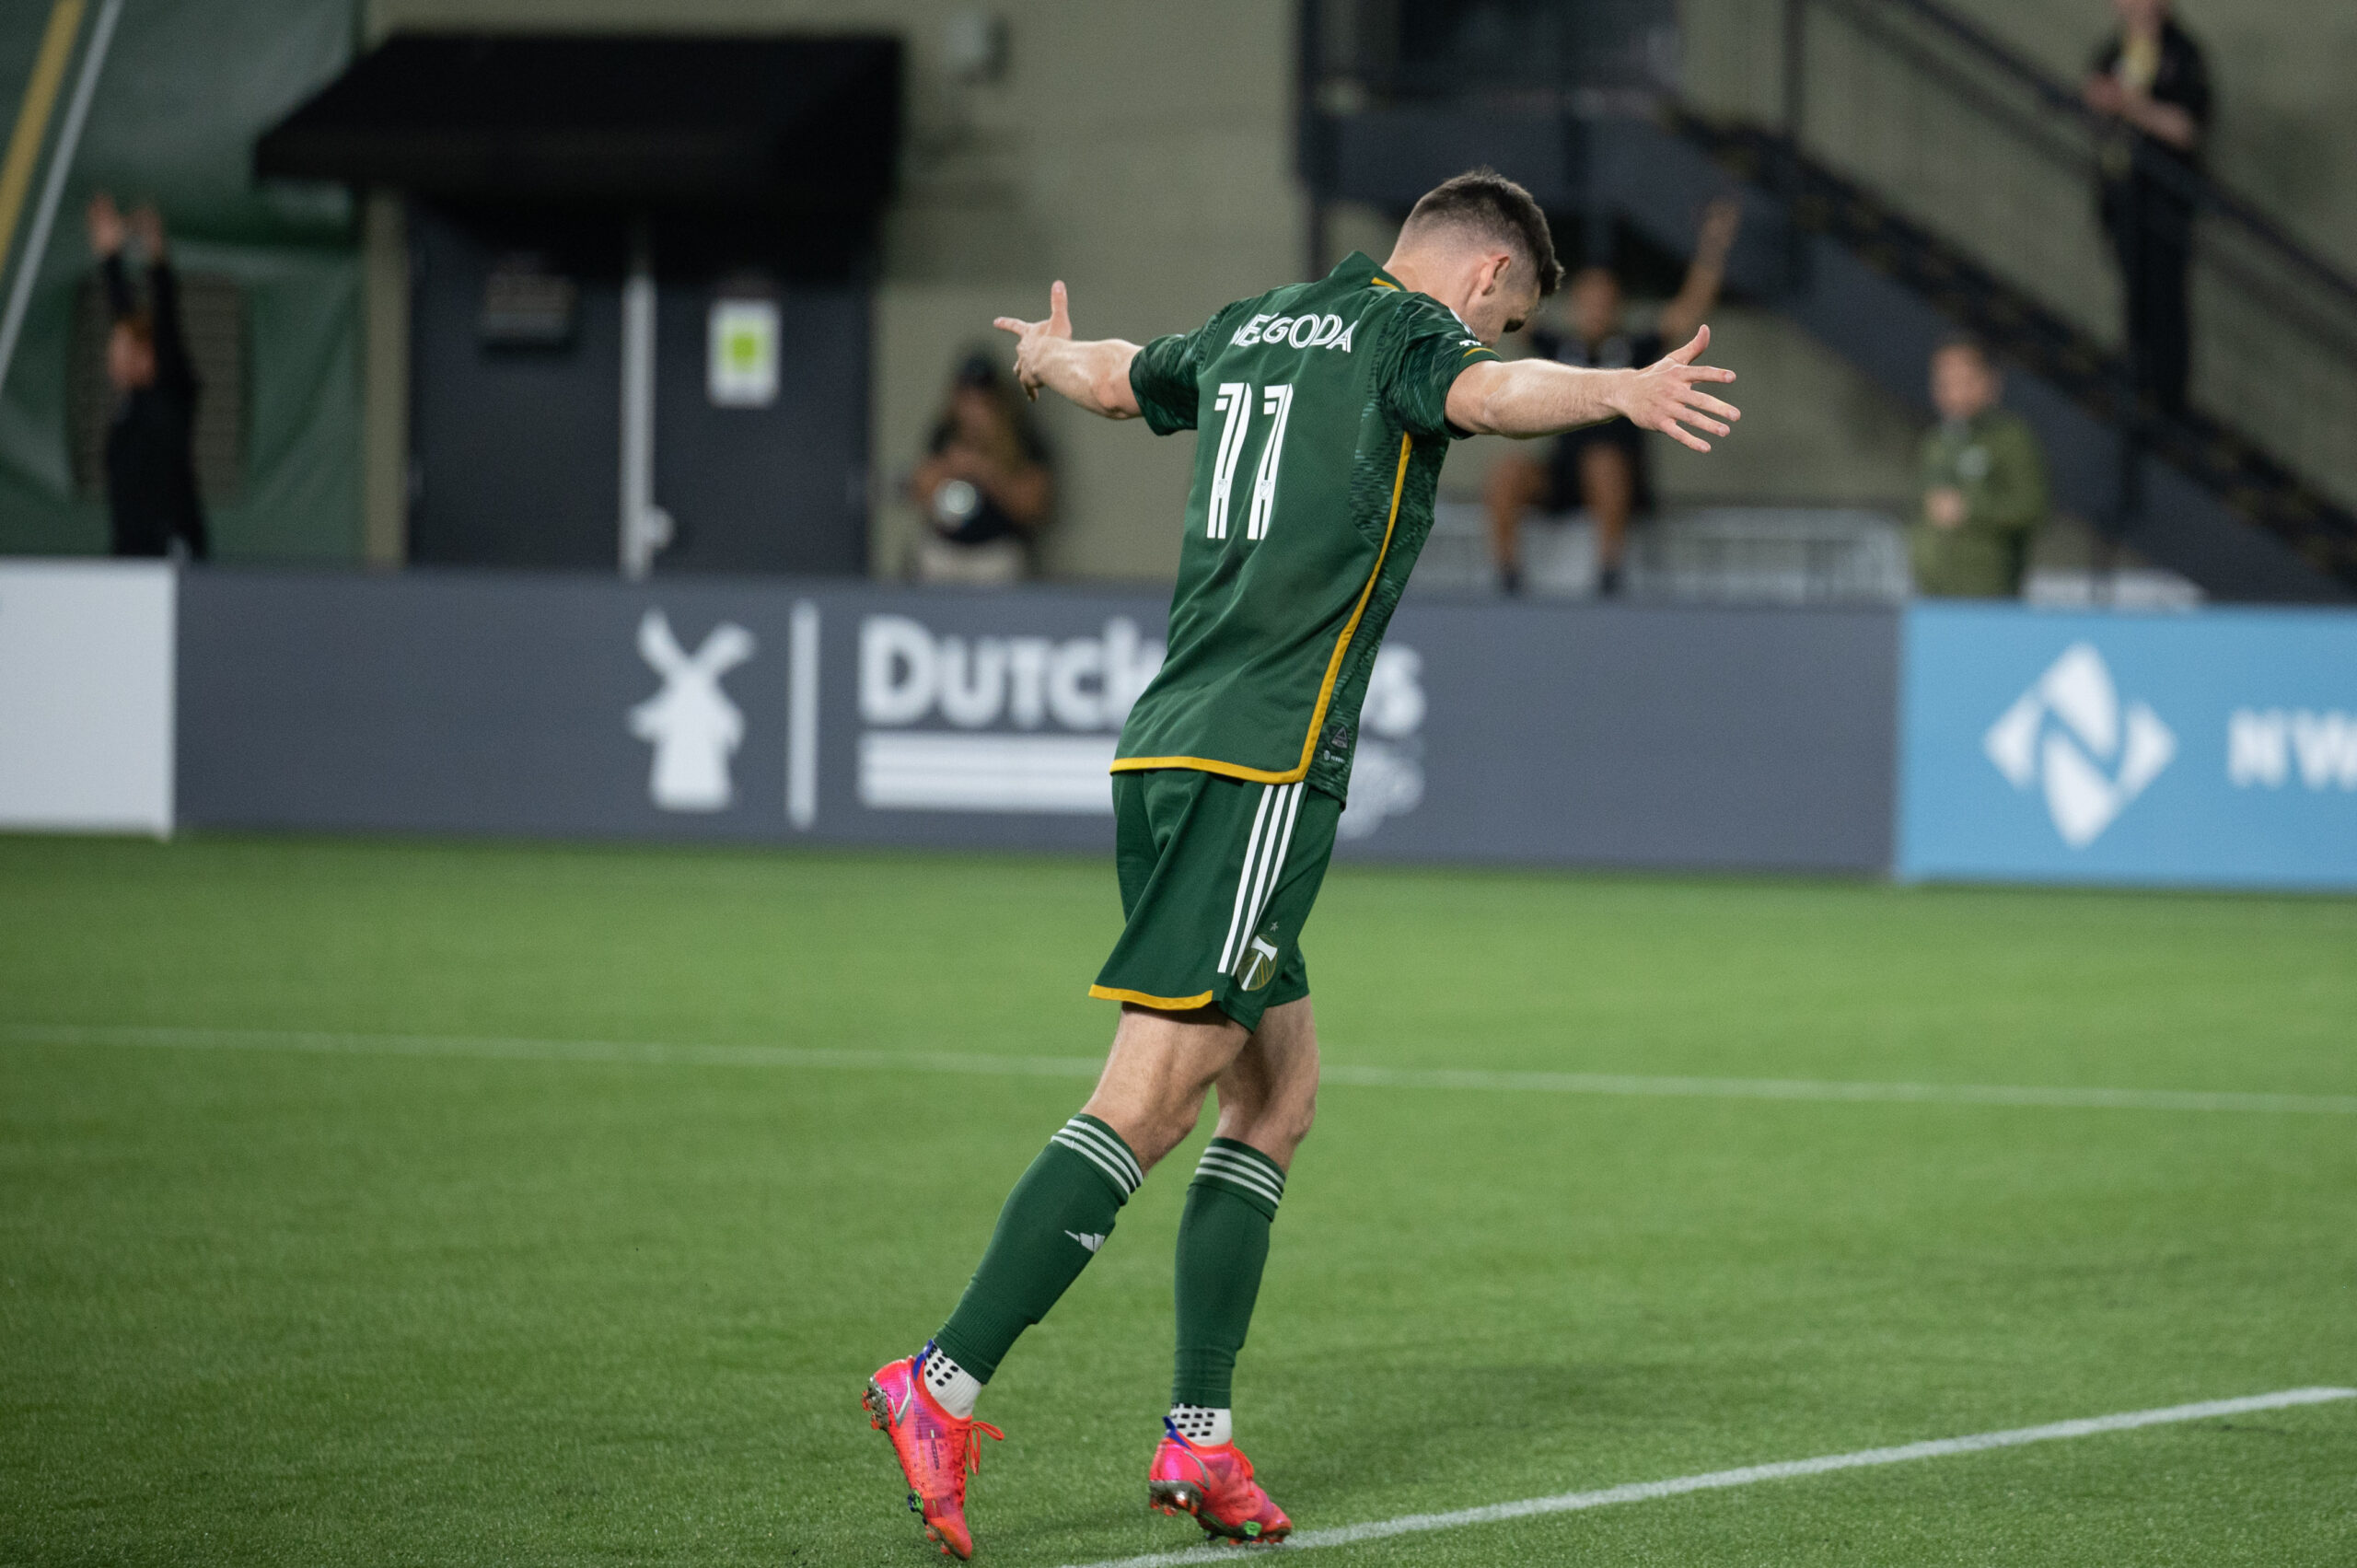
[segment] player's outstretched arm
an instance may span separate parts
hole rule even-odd
[[[1466,432],[1522,436],[1548,436],[1619,415],[1645,429],[1667,434],[1696,451],[1710,451],[1710,443],[1685,426],[1724,437],[1740,411],[1701,389],[1702,383],[1733,382],[1734,371],[1693,363],[1708,346],[1711,333],[1706,324],[1683,346],[1646,367],[1617,370],[1586,369],[1538,359],[1477,364],[1456,377],[1446,406],[1450,422]]]
[[[1141,412],[1129,378],[1130,364],[1140,350],[1137,344],[1116,339],[1076,342],[1073,339],[1065,285],[1060,281],[1051,286],[1051,308],[1047,319],[1030,322],[1009,317],[997,318],[993,325],[1019,338],[1015,370],[1019,382],[1034,400],[1042,387],[1053,391],[1092,412],[1112,419],[1135,418]]]

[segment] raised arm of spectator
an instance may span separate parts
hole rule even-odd
[[[192,389],[197,381],[183,331],[176,275],[168,261],[163,221],[155,206],[145,204],[131,215],[130,223],[148,258],[153,315],[153,332],[158,385]]]
[[[93,195],[86,212],[86,223],[91,250],[98,259],[111,320],[120,321],[136,314],[136,300],[121,255],[127,238],[127,226],[110,193],[101,191]]]
[[[1690,338],[1714,307],[1724,282],[1726,261],[1738,232],[1742,216],[1739,202],[1724,196],[1712,202],[1705,209],[1700,224],[1695,252],[1679,293],[1663,308],[1658,329],[1665,341],[1675,343]]]

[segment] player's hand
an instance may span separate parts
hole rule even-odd
[[[1951,486],[1939,486],[1927,491],[1924,499],[1924,508],[1927,518],[1933,526],[1945,529],[1961,526],[1967,518],[1968,509],[1966,496],[1960,489]]]
[[[1684,427],[1689,424],[1720,437],[1731,434],[1731,423],[1741,418],[1739,409],[1701,389],[1701,383],[1727,383],[1737,378],[1732,370],[1693,363],[1710,343],[1710,329],[1703,324],[1688,343],[1647,367],[1629,373],[1612,406],[1638,427],[1668,435],[1696,451],[1710,452],[1711,444]]]
[[[1066,285],[1060,280],[1051,285],[1050,315],[1043,320],[1027,321],[1012,317],[997,317],[993,326],[1016,335],[1018,342],[1014,369],[1018,382],[1033,401],[1046,379],[1041,359],[1058,342],[1070,342],[1072,335]]]

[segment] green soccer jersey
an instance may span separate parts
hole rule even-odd
[[[1130,711],[1112,769],[1193,768],[1263,784],[1302,781],[1340,798],[1345,795],[1362,703],[1379,642],[1432,527],[1437,479],[1454,430],[1446,418],[1446,393],[1465,366],[1495,357],[1446,306],[1405,288],[1364,255],[1354,253],[1324,278],[1226,306],[1198,331],[1155,339],[1135,355],[1129,377],[1145,419],[1157,435],[1201,427],[1164,666]]]

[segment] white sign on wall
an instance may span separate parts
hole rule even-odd
[[[0,563],[0,828],[167,832],[172,828],[176,587],[175,571],[161,562]]]
[[[720,407],[762,408],[775,403],[779,388],[780,313],[777,305],[769,299],[722,299],[712,306],[709,318],[708,393],[711,403]]]

